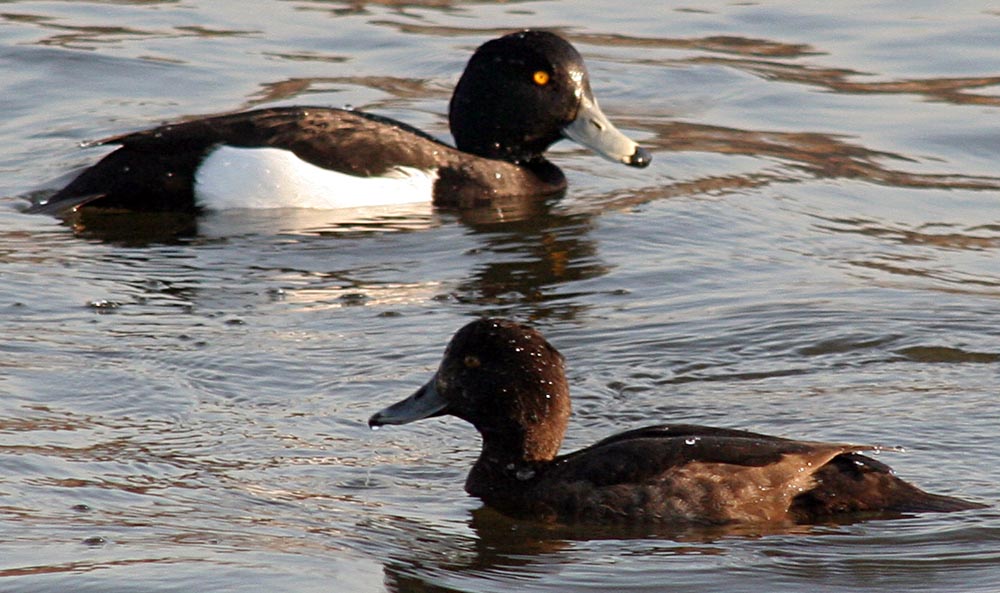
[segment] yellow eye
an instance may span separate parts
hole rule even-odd
[[[471,355],[467,355],[464,360],[464,363],[467,368],[475,368],[479,367],[481,363],[478,357]]]
[[[537,85],[542,86],[546,85],[549,81],[550,77],[549,73],[543,70],[538,70],[533,75],[533,80]]]

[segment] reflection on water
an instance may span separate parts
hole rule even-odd
[[[425,80],[396,77],[351,76],[347,77],[318,77],[289,79],[263,84],[261,90],[241,106],[239,110],[248,109],[281,101],[295,100],[298,105],[309,101],[309,96],[326,92],[333,92],[345,86],[354,86],[378,90],[391,97],[391,101],[422,99],[431,97],[446,98],[450,96],[450,90],[439,88]],[[388,101],[373,103],[365,109],[375,110]],[[338,58],[323,58],[324,61],[338,61]]]
[[[24,198],[0,200],[0,591],[236,590],[353,591],[667,590],[702,591],[995,591],[1000,517],[995,510],[805,527],[766,526],[640,530],[546,527],[503,518],[460,491],[477,446],[472,429],[432,422],[401,433],[372,435],[363,422],[383,401],[398,399],[435,369],[445,339],[472,316],[503,315],[538,323],[569,358],[575,408],[569,450],[625,429],[661,422],[690,422],[829,441],[882,442],[915,452],[892,458],[901,475],[929,489],[994,504],[1000,499],[995,420],[1000,229],[995,151],[1000,62],[994,49],[999,16],[972,2],[950,3],[947,11],[911,4],[663,3],[639,12],[598,0],[501,2],[292,0],[255,5],[226,1],[14,2],[1,10],[5,115],[0,124],[0,196],[23,196],[40,182],[97,159],[78,143],[171,120],[271,104],[353,105],[405,121],[447,141],[447,98],[470,52],[489,37],[525,26],[556,25],[580,48],[608,116],[659,154],[644,171],[626,170],[566,144],[551,151],[570,181],[567,195],[451,212],[422,205],[349,211],[220,212],[197,217],[84,212],[62,221],[23,214]]]
[[[677,123],[666,123],[655,127],[657,133],[656,140],[650,143],[663,150],[694,151],[777,159],[786,165],[780,173],[765,170],[752,173],[746,180],[733,180],[733,187],[759,184],[764,181],[777,182],[796,182],[806,178],[858,180],[898,187],[943,189],[1000,190],[1000,177],[975,177],[951,174],[917,174],[887,168],[879,162],[886,160],[909,161],[908,157],[868,149],[829,135],[814,133],[789,133],[750,131]],[[718,190],[717,185],[713,184],[705,189]]]
[[[529,319],[556,318],[571,320],[579,313],[579,305],[565,302],[571,295],[553,288],[606,274],[611,270],[598,256],[596,243],[587,236],[594,226],[588,215],[557,215],[535,216],[501,225],[477,223],[474,227],[484,243],[476,251],[486,256],[484,262],[476,267],[472,275],[459,284],[456,292],[462,302],[475,304],[486,315],[521,315],[530,310]]]
[[[993,225],[978,225],[974,227],[950,232],[942,232],[954,226],[946,223],[933,223],[918,229],[910,229],[875,220],[835,219],[826,221],[822,224],[817,224],[817,228],[837,232],[857,233],[865,236],[877,238],[890,242],[913,246],[927,246],[935,248],[980,251],[1000,247],[1000,236],[995,237],[986,235],[1000,230]]]
[[[389,591],[466,591],[473,587],[483,591],[501,591],[508,585],[502,575],[517,575],[518,586],[528,590],[561,587],[588,589],[595,584],[587,578],[600,578],[600,588],[640,583],[651,586],[650,578],[668,579],[674,588],[702,587],[720,570],[740,575],[734,590],[757,590],[769,586],[761,580],[761,566],[776,564],[778,572],[814,583],[850,582],[857,587],[871,575],[920,560],[920,549],[936,543],[919,536],[919,520],[901,519],[904,545],[875,556],[867,556],[850,543],[858,539],[851,522],[818,526],[696,527],[659,531],[637,530],[632,533],[552,527],[513,521],[483,507],[472,512],[470,537],[439,531],[430,525],[416,525],[400,519],[393,522],[399,540],[390,560],[385,563],[385,583]],[[920,587],[921,579],[936,573],[935,568],[925,564],[923,569],[895,579],[895,586],[903,588]],[[610,572],[591,572],[579,566],[584,558],[614,553],[614,558],[606,558]],[[997,557],[994,553],[973,562],[982,571]],[[962,532],[956,529],[942,535],[943,539],[963,538]],[[759,553],[747,553],[754,544],[762,547]],[[420,546],[408,546],[409,538],[417,538]],[[832,552],[839,560],[825,560]]]
[[[80,237],[124,245],[141,246],[162,243],[170,243],[198,238],[209,241],[255,234],[277,234],[300,235],[349,234],[361,236],[372,233],[424,230],[438,224],[437,217],[430,204],[408,204],[403,206],[329,210],[289,209],[269,211],[228,211],[197,216],[189,213],[149,213],[82,209],[68,214],[65,221]]]
[[[24,26],[29,25],[47,33],[33,42],[39,45],[62,47],[68,49],[93,50],[98,46],[118,43],[144,37],[162,38],[252,36],[261,34],[259,30],[215,29],[197,25],[181,25],[160,29],[133,26],[89,25],[74,24],[70,21],[45,15],[39,15],[16,12],[6,12],[0,16],[2,20]],[[139,5],[160,4],[174,4],[170,0],[162,2],[135,2]],[[23,4],[18,1],[12,4]]]

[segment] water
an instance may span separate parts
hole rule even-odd
[[[648,170],[621,168],[565,143],[554,151],[572,186],[563,199],[458,215],[419,207],[343,212],[213,213],[200,219],[99,217],[68,224],[19,212],[25,201],[10,197],[0,206],[0,591],[406,591],[912,591],[991,592],[1000,590],[1000,516],[996,509],[781,531],[666,529],[633,533],[593,529],[549,530],[500,518],[461,491],[479,443],[469,426],[447,419],[369,432],[364,419],[426,381],[452,332],[475,315],[505,315],[536,323],[569,359],[575,409],[565,451],[622,430],[667,421],[711,424],[806,438],[902,446],[907,453],[883,451],[879,458],[927,489],[995,504],[1000,497],[996,391],[1000,356],[1000,177],[996,172],[1000,123],[1000,10],[986,2],[881,2],[665,2],[644,9],[601,0],[500,3],[287,1],[255,3],[192,0],[177,2],[5,2],[0,12],[1,196],[16,196],[97,158],[102,149],[79,149],[78,143],[187,116],[275,104],[348,104],[398,118],[445,138],[447,98],[472,48],[496,33],[525,26],[559,26],[587,59],[596,93],[612,120],[657,153]]]

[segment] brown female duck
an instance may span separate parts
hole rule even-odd
[[[563,356],[534,329],[506,320],[484,319],[467,324],[452,338],[436,375],[411,396],[371,416],[370,427],[408,423],[419,419],[449,414],[471,422],[482,435],[483,449],[466,482],[466,490],[492,507],[511,516],[561,522],[665,522],[719,524],[739,522],[784,522],[807,523],[845,514],[873,515],[974,509],[984,505],[946,496],[928,493],[894,476],[889,467],[858,452],[879,449],[875,446],[799,441],[737,430],[689,425],[659,425],[620,433],[581,450],[564,455],[557,455],[571,413]]]

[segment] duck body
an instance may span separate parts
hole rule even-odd
[[[428,182],[422,194],[396,197],[400,201],[433,201],[444,206],[473,206],[499,196],[556,194],[567,187],[561,170],[545,160],[521,165],[498,159],[469,159],[466,154],[404,123],[363,112],[317,107],[288,107],[249,111],[173,124],[103,140],[97,144],[121,146],[49,199],[49,208],[90,204],[103,208],[143,211],[192,211],[246,207],[300,207],[333,208],[354,206],[352,192],[317,184],[302,185],[295,183],[309,171],[330,172],[330,184],[355,182],[363,203],[386,204],[394,196],[371,196],[363,181],[423,176]],[[217,176],[226,168],[232,169],[219,180]],[[382,191],[393,191],[390,183]],[[401,182],[397,191],[406,190]]]
[[[85,207],[149,211],[196,211],[235,208],[309,207],[334,208],[428,200],[445,207],[475,207],[496,199],[519,196],[547,196],[564,191],[567,183],[561,170],[543,157],[544,151],[561,138],[572,138],[609,159],[639,168],[649,164],[650,154],[622,134],[604,116],[593,97],[582,58],[568,42],[551,32],[522,31],[487,42],[474,53],[453,94],[448,117],[456,144],[454,148],[403,122],[360,111],[319,107],[278,107],[203,118],[108,138],[93,144],[120,146],[35,208],[36,212],[58,213]]]
[[[889,467],[857,452],[880,447],[797,441],[742,431],[691,425],[659,425],[619,434],[595,445],[545,462],[503,462],[499,459],[479,458],[466,483],[467,492],[507,515],[563,523],[680,523],[707,524],[787,522],[810,523],[837,516],[961,510],[979,506],[965,501],[924,492],[893,475]]]
[[[926,492],[896,477],[888,466],[860,453],[880,447],[794,440],[738,430],[687,425],[659,425],[623,432],[573,453],[557,455],[569,415],[569,398],[561,356],[537,331],[512,322],[497,319],[475,321],[456,333],[434,378],[412,396],[374,415],[368,422],[373,426],[402,423],[449,413],[473,423],[483,437],[483,448],[466,481],[466,491],[509,516],[561,523],[810,523],[845,515],[887,515],[916,512],[955,511],[982,507],[977,503]]]

